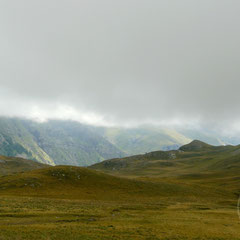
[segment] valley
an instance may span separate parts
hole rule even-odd
[[[236,144],[240,139],[236,138],[227,138],[205,129],[196,130],[178,129],[145,125],[137,127],[128,128],[120,127],[104,127],[88,125],[73,121],[61,120],[51,120],[44,122],[38,122],[22,118],[0,117],[0,155],[12,157],[20,157],[36,161],[44,164],[57,165],[89,166],[107,159],[115,158],[119,158],[161,150],[176,150],[181,146],[190,142],[196,138],[214,145],[220,145],[228,143]]]
[[[237,203],[240,192],[240,175],[239,146],[222,146],[216,147],[196,140],[178,150],[152,152],[145,154],[119,159],[107,160],[87,168],[68,166],[32,166],[32,170],[19,167],[14,173],[3,174],[0,178],[0,239],[91,239],[129,239],[168,240],[176,239],[183,240],[187,239],[240,240],[240,222],[237,212]],[[25,165],[24,161],[18,160],[20,166]]]
[[[0,69],[0,240],[240,240],[240,113],[239,109],[240,69],[240,27],[240,1],[234,0],[230,1],[208,0],[203,1],[135,0],[87,0],[43,0],[39,1],[25,0],[0,0]]]

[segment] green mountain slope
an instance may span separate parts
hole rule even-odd
[[[33,135],[25,128],[24,124],[25,120],[23,120],[12,118],[0,118],[0,153],[1,155],[17,157],[21,157],[35,160],[40,162],[54,165],[54,161],[44,150],[40,148],[35,140]]]
[[[150,126],[145,126],[133,128],[98,127],[77,123],[79,122],[54,120],[42,123],[22,119],[12,118],[1,118],[0,120],[0,155],[19,157],[35,160],[39,162],[54,165],[58,164],[82,166],[86,166],[108,159],[127,156],[161,150],[176,150],[181,146],[192,141],[192,136],[201,136],[200,140],[207,139],[206,143],[224,144],[224,139],[221,140],[214,132],[211,136],[203,131],[202,133],[197,130],[187,131]],[[234,144],[238,138],[233,138]],[[232,142],[229,138],[225,142]]]
[[[82,166],[90,165],[103,160],[118,157],[122,157],[138,153],[143,153],[161,149],[175,149],[180,146],[191,141],[190,139],[185,137],[174,130],[163,129],[151,127],[137,128],[130,129],[120,128],[95,127],[71,121],[50,121],[42,123],[22,119],[12,118],[0,118],[0,154],[10,156],[22,157],[53,165],[60,164]]]
[[[57,164],[78,165],[84,166],[85,165],[89,165],[109,158],[125,156],[125,154],[120,150],[97,133],[92,130],[91,127],[74,122],[66,121],[51,121],[44,123],[39,123],[22,119],[8,118],[0,118],[0,154],[8,156],[13,156],[22,157],[53,165]]]
[[[88,165],[92,163],[98,162],[116,156],[124,156],[126,155],[102,137],[92,130],[92,128],[85,125],[80,124],[76,122],[66,121],[50,121],[45,123],[40,124],[35,122],[24,122],[26,129],[31,133],[38,145],[42,149],[53,159],[55,159],[55,164],[76,165]]]
[[[109,127],[95,128],[103,137],[123,151],[127,153],[128,155],[141,154],[148,152],[162,150],[177,150],[181,146],[185,144],[189,143],[194,139],[198,139],[209,144],[216,145],[223,145],[230,144],[237,145],[240,141],[239,136],[231,137],[223,135],[211,129],[205,128],[179,128],[181,127],[172,128],[152,126],[141,126],[134,128],[123,128]]]
[[[172,129],[163,128],[157,127],[150,127],[126,128],[100,128],[99,130],[103,137],[104,137],[109,141],[120,149],[125,152],[129,155],[146,153],[147,152],[159,150],[164,150],[177,149],[178,147],[191,141],[191,139],[186,137],[183,135]]]

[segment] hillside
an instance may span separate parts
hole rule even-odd
[[[198,139],[202,141],[215,146],[222,145],[227,145],[231,144],[234,145],[239,144],[240,140],[239,136],[232,136],[224,135],[218,132],[213,129],[205,128],[190,128],[172,127],[172,128],[160,126],[148,125],[143,125],[136,127],[132,128],[130,127],[126,128],[120,127],[97,127],[96,131],[100,134],[107,140],[129,155],[142,154],[149,152],[163,150],[177,150],[181,146],[190,143],[194,139]]]
[[[0,195],[6,195],[40,197],[67,199],[89,199],[102,200],[121,201],[141,198],[141,201],[150,201],[154,199],[166,198],[179,199],[183,196],[187,199],[191,199],[197,197],[203,201],[209,201],[213,198],[219,197],[223,198],[231,196],[231,193],[223,189],[223,191],[214,191],[210,193],[208,187],[204,186],[199,186],[198,190],[193,186],[179,183],[163,181],[155,182],[117,177],[89,169],[80,167],[66,166],[56,166],[52,167],[47,167],[4,176],[0,177]]]
[[[33,159],[43,163],[52,164],[53,166],[54,162],[53,159],[42,149],[38,145],[31,133],[25,128],[24,124],[25,120],[23,120],[12,118],[5,118],[1,117],[0,120],[0,154],[2,155],[16,157],[21,157],[29,159]]]
[[[39,162],[54,165],[62,164],[66,165],[87,166],[107,159],[116,158],[120,158],[132,155],[161,150],[176,150],[181,146],[190,142],[193,136],[200,136],[201,141],[206,139],[208,143],[220,144],[224,144],[224,139],[220,139],[217,134],[213,132],[209,135],[204,132],[197,131],[185,131],[177,129],[171,129],[153,126],[144,126],[133,128],[99,127],[81,124],[77,122],[53,120],[41,123],[19,118],[6,118],[0,117],[0,155],[19,157],[35,160]],[[226,142],[232,141],[236,144],[237,138],[232,139],[226,139]]]
[[[0,193],[6,195],[36,196],[41,197],[66,198],[67,199],[101,199],[118,201],[121,200],[135,198],[139,197],[149,199],[149,200],[153,197],[162,197],[172,195],[176,192],[187,192],[190,188],[177,185],[178,184],[164,183],[158,184],[116,177],[85,168],[68,166],[57,166],[53,167],[30,171],[2,177],[0,179]],[[192,193],[198,194],[193,188]]]
[[[0,238],[8,240],[16,239],[57,239],[113,239],[120,240],[131,239],[135,240],[156,239],[176,239],[183,240],[202,239],[219,239],[223,240],[234,239],[239,240],[239,221],[236,210],[237,203],[240,192],[240,180],[239,175],[240,163],[239,159],[240,147],[228,146],[215,147],[198,141],[195,141],[183,147],[184,150],[157,151],[125,158],[110,160],[91,166],[99,171],[86,168],[70,166],[54,166],[22,172],[0,177]]]
[[[123,151],[129,155],[146,153],[147,152],[159,150],[168,150],[177,149],[178,147],[191,141],[191,139],[181,134],[175,130],[171,129],[150,126],[142,127],[132,128],[99,128],[97,129],[103,137]]]
[[[54,120],[42,123],[16,118],[0,118],[0,154],[8,156],[22,157],[53,165],[60,164],[82,166],[90,165],[103,160],[118,157],[122,157],[138,153],[143,153],[155,150],[164,149],[175,149],[182,145],[191,141],[190,139],[185,137],[174,130],[147,127],[130,129],[124,128],[97,127],[86,125],[71,121],[62,121]]]
[[[105,159],[116,157],[126,156],[127,155],[91,129],[92,128],[75,122],[67,121],[51,121],[44,123],[39,123],[27,120],[12,118],[0,118],[0,154],[8,156],[22,157],[35,160],[39,162],[53,165],[57,164],[76,165],[89,165]]]
[[[240,171],[240,146],[213,146],[200,141],[195,140],[190,143],[179,148],[179,150],[165,151],[157,151],[139,155],[123,158],[110,159],[91,166],[90,168],[99,170],[113,174],[127,175],[154,176],[179,176],[187,174],[195,174],[219,172],[223,171],[227,174],[229,172],[236,172]]]
[[[179,150],[184,151],[190,152],[193,151],[205,151],[217,149],[213,146],[198,140],[195,140],[190,143],[180,147]]]
[[[10,157],[2,156],[0,154],[0,176],[12,174],[16,173],[29,171],[31,170],[44,168],[49,167],[48,165],[39,163],[34,161],[21,158]]]

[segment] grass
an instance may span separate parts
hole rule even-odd
[[[111,160],[94,166],[98,171],[90,169],[68,166],[62,166],[48,167],[20,173],[0,177],[0,239],[9,240],[35,239],[44,240],[73,240],[113,240],[193,240],[240,240],[240,220],[237,213],[237,204],[240,193],[240,187],[238,147],[228,147],[213,148],[208,145],[208,150],[181,152],[175,151],[150,153],[146,155],[140,155],[124,159]],[[103,171],[110,173],[111,175],[103,173]]]
[[[208,205],[198,202],[184,203],[163,201],[153,202],[133,202],[78,200],[70,200],[41,198],[11,197],[1,196],[0,201],[0,239],[8,240],[21,239],[110,239],[159,239],[164,240],[171,239],[240,239],[240,222],[237,215],[235,206],[221,207],[214,205]]]
[[[225,178],[218,181],[219,186],[213,182],[217,177],[209,176],[204,183],[200,175],[194,178],[189,176],[178,178],[141,178],[137,180],[115,177],[88,169],[75,167],[57,166],[2,177],[0,181],[0,239],[8,240],[35,239],[45,240],[52,239],[104,239],[134,239],[138,240],[145,239],[153,240],[192,239],[208,239],[217,240],[240,239],[240,222],[236,210],[237,196],[233,194],[235,187],[229,189],[221,186]],[[232,178],[230,183],[235,182]]]
[[[2,176],[20,172],[30,171],[30,170],[43,168],[48,167],[50,166],[45,164],[44,164],[30,160],[25,159],[16,157],[8,157],[0,155],[0,176]]]

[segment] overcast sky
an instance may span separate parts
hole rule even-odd
[[[11,116],[23,116],[42,119],[53,118],[68,118],[94,124],[121,124],[119,125],[146,123],[188,124],[205,124],[237,126],[240,121],[240,8],[240,0],[45,0],[0,0],[0,114]]]

